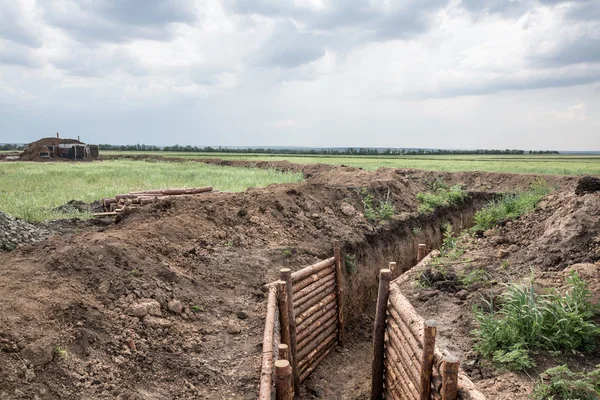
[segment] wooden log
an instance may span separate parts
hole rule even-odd
[[[331,321],[335,321],[337,313],[335,308],[331,308],[330,310],[325,313],[300,332],[297,332],[296,340],[298,345],[309,337],[315,332],[319,331],[322,327],[331,323]]]
[[[309,317],[302,321],[297,323],[296,328],[297,326],[297,332],[301,332],[309,328],[311,324],[321,318],[324,314],[333,309],[337,308],[335,302],[331,302],[323,307],[321,310],[319,310]]]
[[[335,309],[331,309],[329,313],[329,319],[324,322],[323,324],[316,327],[312,330],[308,329],[301,332],[307,334],[303,336],[303,339],[297,341],[297,346],[299,350],[304,347],[309,343],[314,341],[316,337],[326,330],[335,325],[337,329],[337,320],[335,317]],[[297,335],[297,340],[299,337]],[[330,312],[333,311],[333,313]]]
[[[393,279],[397,276],[396,272],[397,268],[397,263],[395,262],[389,262],[389,266],[388,268],[392,273],[392,279]]]
[[[385,390],[385,398],[386,400],[390,399],[393,400],[406,400],[407,398],[403,393],[400,388],[398,384],[393,382],[392,381],[390,376],[386,376],[385,385],[386,385]]]
[[[400,318],[396,311],[391,309],[391,306],[388,310],[389,314],[390,312],[391,320],[389,326],[397,336],[399,338],[404,340],[408,345],[414,356],[419,358],[419,363],[422,356],[422,344],[413,334],[403,322],[399,322]]]
[[[429,400],[431,393],[431,379],[435,347],[435,341],[437,328],[437,324],[435,320],[428,320],[423,323],[423,329],[424,333],[423,340],[423,353],[421,365],[420,380],[420,400]]]
[[[292,368],[293,380],[293,387],[296,392],[299,388],[300,382],[300,377],[297,364],[297,355],[296,336],[297,328],[293,300],[293,284],[292,273],[290,269],[286,268],[280,270],[280,280],[285,282],[285,288],[287,295],[288,313],[289,327],[290,341],[289,345],[290,349],[290,356]]]
[[[421,339],[423,336],[423,319],[416,311],[409,301],[401,293],[398,287],[395,284],[390,292],[390,302],[392,303],[394,311],[402,312],[402,317],[398,320],[405,324],[410,330],[415,338]]]
[[[107,209],[111,212],[114,212],[116,209],[117,208],[117,204],[115,203],[111,203],[110,205],[109,203],[109,208]]]
[[[344,332],[345,328],[344,305],[344,288],[345,286],[342,273],[341,264],[341,247],[339,241],[334,241],[334,261],[336,280],[336,291],[337,289],[336,297],[338,313],[338,344],[342,349],[344,346]]]
[[[334,265],[334,257],[329,258],[319,262],[310,266],[308,266],[296,272],[292,273],[292,278],[294,283],[298,282],[312,275],[317,273],[323,269]]]
[[[335,298],[335,294],[336,296],[334,284],[328,286],[327,289],[318,293],[313,297],[302,303],[301,305],[295,304],[296,313],[301,314],[315,305],[321,301],[325,298],[333,294]]]
[[[458,384],[459,362],[458,358],[453,356],[446,356],[442,364],[442,391],[441,389],[442,400],[456,400],[458,396]]]
[[[210,186],[206,186],[208,187],[192,188],[165,189],[153,190],[148,190],[128,193],[131,195],[137,195],[137,196],[146,194],[165,195],[175,195],[192,194],[196,194],[210,192],[214,189]]]
[[[418,400],[419,394],[416,386],[412,382],[411,380],[406,377],[406,371],[403,371],[394,365],[387,371],[391,376],[393,381],[397,383],[403,393],[405,398]]]
[[[316,312],[324,308],[328,304],[332,303],[335,305],[336,298],[335,293],[331,293],[326,296],[317,303],[313,305],[307,309],[301,314],[296,317],[296,324],[299,325],[305,320],[311,316]]]
[[[278,346],[278,359],[283,360],[288,360],[289,362],[289,347],[287,344],[281,343]]]
[[[400,358],[399,362],[403,363],[403,367],[407,370],[412,382],[418,387],[420,380],[419,372],[420,370],[420,362],[409,347],[408,347],[405,339],[398,337],[394,330],[388,329],[388,345],[392,347],[394,351]]]
[[[329,287],[335,285],[335,274],[330,274],[312,284],[309,285],[298,292],[294,294],[294,303],[297,308],[299,306],[310,298]]]
[[[276,395],[276,400],[292,400],[293,396],[292,383],[292,369],[288,360],[280,359],[275,362]]]
[[[300,381],[304,381],[318,366],[322,361],[324,359],[332,352],[335,347],[333,344],[323,352],[318,358],[314,360],[314,362],[305,369],[300,375]]]
[[[371,400],[381,400],[383,395],[384,361],[384,343],[386,323],[386,310],[388,301],[389,289],[389,284],[392,278],[392,272],[388,269],[381,269],[379,276],[379,284],[373,335],[373,352],[372,369]]]
[[[398,397],[403,400],[410,398],[410,396],[402,386],[402,383],[393,369],[391,369],[386,373],[385,380],[385,386],[386,391],[394,393]]]
[[[114,212],[106,212],[98,213],[94,213],[93,216],[97,218],[101,217],[114,216],[118,215],[119,213],[112,211]]]
[[[273,343],[277,290],[273,285],[269,290],[267,305],[267,312],[265,320],[265,326],[263,338],[262,357],[260,382],[259,393],[259,400],[271,400],[271,394],[272,377],[273,367]]]
[[[298,364],[300,368],[306,363],[302,361],[308,358],[314,357],[313,351],[321,346],[322,343],[326,341],[331,337],[337,338],[337,335],[331,335],[336,333],[337,325],[331,325],[323,331],[311,342],[307,342],[305,346],[298,348],[298,354],[299,360]]]
[[[293,288],[293,292],[296,293],[308,286],[316,282],[330,274],[332,274],[335,272],[333,266],[329,266],[299,281],[294,281]]]
[[[406,372],[401,370],[395,365],[391,365],[386,371],[387,375],[389,375],[392,381],[400,388],[404,398],[411,399],[418,399],[419,397],[417,389],[411,381],[405,375]]]
[[[426,255],[427,250],[426,248],[426,244],[420,244],[419,243],[418,248],[417,262],[420,262]]]
[[[281,341],[286,347],[290,345],[290,327],[289,312],[289,308],[286,285],[285,281],[280,280],[276,282],[277,287],[280,330]],[[288,355],[285,359],[291,360]]]

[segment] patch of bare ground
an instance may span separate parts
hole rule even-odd
[[[341,239],[345,252],[357,258],[358,271],[346,276],[349,291],[358,295],[348,297],[350,333],[355,339],[349,347],[331,358],[345,364],[330,378],[321,377],[318,372],[310,380],[316,388],[328,379],[347,388],[341,398],[362,398],[371,359],[361,359],[361,352],[369,348],[364,313],[374,299],[377,272],[381,262],[401,257],[409,264],[415,255],[397,244],[413,245],[424,239],[439,237],[439,217],[460,220],[460,207],[427,217],[418,216],[416,194],[426,188],[426,180],[442,178],[453,184],[461,182],[470,191],[513,190],[533,182],[535,176],[480,173],[449,174],[419,171],[382,169],[372,174],[348,167],[299,167],[309,179],[304,183],[249,190],[243,193],[216,193],[195,199],[168,200],[131,211],[116,224],[102,230],[66,236],[54,236],[42,243],[20,246],[16,251],[0,254],[0,394],[0,398],[78,399],[85,398],[147,399],[256,399],[260,363],[262,334],[266,300],[260,286],[275,279],[281,267],[297,269],[331,255],[331,241]],[[389,195],[397,210],[391,222],[369,221],[363,217],[363,199],[356,189],[365,187],[377,200]],[[577,179],[568,177],[548,177],[562,189],[555,202],[572,191]],[[428,307],[446,294],[441,293],[415,305],[427,316],[443,310]],[[361,370],[349,382],[352,364]],[[451,323],[437,316],[449,328],[461,325],[461,321]],[[464,341],[452,341],[467,349],[467,334]],[[413,228],[423,226],[422,234],[415,235]],[[545,244],[532,238],[532,243]]]

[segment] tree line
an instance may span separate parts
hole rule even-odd
[[[149,152],[157,151],[180,152],[227,153],[283,154],[312,155],[513,155],[530,154],[553,155],[559,154],[559,151],[544,151],[509,149],[502,150],[498,149],[456,150],[432,149],[407,149],[389,148],[385,149],[365,148],[300,149],[272,148],[245,148],[211,147],[185,146],[177,145],[160,147],[153,145],[138,144],[134,145],[123,145],[99,144],[100,150],[134,151]]]

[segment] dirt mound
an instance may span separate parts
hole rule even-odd
[[[395,237],[418,240],[408,223],[418,223],[416,194],[426,189],[428,179],[465,180],[467,189],[476,190],[497,180],[509,187],[525,186],[536,177],[504,174],[442,174],[384,169],[371,173],[341,166],[290,166],[311,176],[305,183],[273,186],[239,193],[213,193],[197,198],[166,200],[126,213],[117,224],[101,231],[58,237],[0,256],[0,366],[0,397],[55,399],[64,398],[101,397],[123,399],[211,398],[256,399],[266,298],[259,287],[275,279],[281,267],[299,268],[331,255],[331,241],[341,239],[345,249],[356,255],[373,245],[396,249]],[[369,221],[364,217],[363,194],[358,188],[365,188],[376,202],[389,197],[397,209],[392,221]],[[254,167],[287,168],[283,163],[254,163]],[[349,308],[357,303],[371,292],[348,297]],[[561,184],[568,188],[572,181],[565,177]],[[368,264],[374,272],[380,265]],[[432,215],[431,224],[439,224]]]
[[[41,152],[47,152],[47,146],[55,146],[57,143],[57,138],[44,138],[34,142],[30,143],[24,151],[20,154],[19,159],[21,161],[47,161],[48,158],[39,157]],[[59,144],[85,144],[74,139],[59,139]],[[52,160],[58,160],[53,158]]]
[[[19,244],[28,243],[35,243],[43,240],[52,234],[54,232],[44,228],[37,227],[24,221],[17,219],[0,211],[0,251],[10,251],[15,249]]]

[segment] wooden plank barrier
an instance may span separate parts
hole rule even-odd
[[[385,277],[382,269],[381,273],[373,340],[374,346],[371,400],[389,399],[400,400],[455,400],[459,398],[467,400],[486,400],[464,372],[460,370],[459,360],[446,351],[442,352],[435,344],[437,325],[434,320],[424,320],[400,291],[401,276],[394,280],[388,285],[382,277]],[[424,246],[419,245],[419,256],[424,264],[432,255],[424,256]],[[384,297],[388,299],[382,307],[379,301]],[[382,318],[385,326],[381,328]]]
[[[263,355],[259,395],[259,400],[271,400],[274,381],[276,399],[292,399],[298,387],[337,346],[343,347],[344,316],[343,312],[344,296],[344,286],[341,268],[341,254],[340,243],[336,241],[333,246],[334,256],[311,265],[292,273],[290,269],[280,269],[280,280],[265,286],[269,292],[263,342]],[[274,309],[278,309],[280,330],[279,360],[275,363],[275,381],[273,378],[273,333]],[[289,371],[290,388],[287,392],[287,375]],[[287,364],[279,361],[287,360]]]

